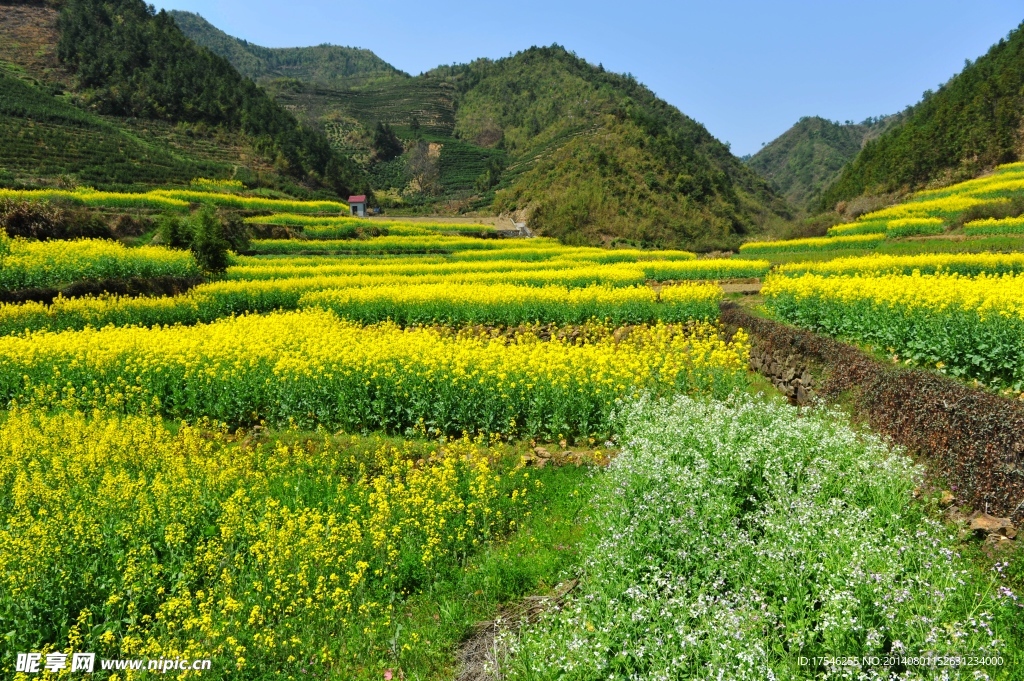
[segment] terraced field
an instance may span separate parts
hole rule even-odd
[[[1017,236],[1022,233],[1017,217],[1023,212],[1024,163],[1013,163],[997,167],[990,175],[938,189],[919,192],[906,201],[859,216],[856,220],[831,226],[825,238],[747,242],[740,247],[740,256],[766,257],[778,262],[860,255],[870,251],[893,254],[905,254],[935,252],[1019,251],[1024,244]]]
[[[679,679],[911,681],[1024,678],[1024,568],[1018,536],[1024,504],[1024,163],[1007,164],[966,182],[921,191],[805,239],[764,241],[760,235],[795,226],[787,203],[706,130],[632,78],[609,72],[556,45],[407,76],[366,50],[329,46],[271,50],[233,39],[191,14],[192,26],[228,50],[276,101],[183,37],[169,18],[134,1],[0,2],[0,508],[0,679],[146,681],[159,675],[231,681],[672,681]],[[354,219],[344,197],[365,191],[365,170],[387,215]],[[348,36],[388,30],[384,7],[341,28]],[[508,215],[527,215],[541,237],[505,238]],[[486,218],[402,217],[435,207],[451,214],[493,209]],[[76,58],[60,66],[56,7]],[[163,117],[165,122],[100,117],[99,110]],[[78,86],[115,62],[117,76]],[[299,126],[279,103],[325,132]]]
[[[289,81],[275,81],[267,85],[268,89],[278,101],[313,121],[328,119],[335,113],[342,113],[372,130],[378,121],[386,123],[407,134],[414,116],[424,132],[449,137],[454,130],[455,120],[452,86],[444,81],[421,78],[416,79],[397,79],[378,85],[352,90],[346,90]]]
[[[491,159],[504,159],[505,154],[501,151],[472,144],[454,137],[455,119],[454,94],[451,83],[422,77],[414,80],[399,78],[353,90],[336,89],[319,85],[272,81],[267,85],[277,100],[303,115],[305,119],[323,128],[328,134],[335,148],[345,153],[365,158],[370,153],[370,138],[366,131],[372,131],[378,122],[388,124],[404,137],[418,136],[426,141],[442,145],[438,165],[440,188],[444,195],[475,194],[475,183]],[[388,180],[379,178],[378,187],[387,188]],[[409,178],[405,178],[396,185],[403,188]],[[414,119],[419,127],[415,132],[411,127]]]
[[[74,105],[66,94],[73,80],[56,58],[57,12],[41,3],[4,4],[0,33],[0,140],[0,181],[7,185],[18,183],[32,187],[59,178],[98,188],[143,190],[165,185],[187,185],[193,177],[228,178],[239,174],[251,180],[258,176],[277,177],[272,164],[255,151],[252,141],[236,132],[179,126],[159,121],[128,120],[96,115]]]
[[[685,251],[568,247],[553,239],[499,239],[487,224],[351,219],[342,204],[254,197],[238,182],[195,180],[190,188],[133,194],[88,191],[11,193],[19,201],[76,201],[91,210],[140,205],[185,219],[204,202],[247,213],[253,226],[287,228],[291,238],[253,240],[248,255],[231,254],[229,268],[179,296],[102,296],[0,305],[0,499],[0,582],[0,673],[13,675],[22,651],[95,651],[98,666],[117,660],[209,660],[211,678],[264,679],[269,668],[298,678],[447,679],[475,671],[466,652],[484,645],[505,678],[673,678],[681,671],[732,678],[818,678],[842,671],[828,656],[847,650],[881,657],[899,650],[946,657],[971,647],[992,679],[1024,663],[1018,563],[992,562],[922,495],[923,474],[903,450],[826,406],[788,405],[750,373],[753,337],[719,323],[724,281],[764,283],[765,306],[778,318],[869,342],[893,344],[900,356],[965,379],[980,378],[1012,396],[1019,387],[1021,255],[877,256],[777,266],[751,257],[704,259]],[[33,242],[0,238],[0,285],[9,289],[91,278],[198,274],[198,260],[185,251],[94,240]],[[539,603],[533,615],[483,629],[473,624]]]
[[[83,111],[11,75],[0,71],[0,132],[5,142],[0,148],[0,168],[13,179],[31,180],[35,178],[71,175],[83,183],[99,186],[131,187],[172,183],[187,184],[194,176],[229,177],[234,171],[231,155],[219,145],[180,144],[176,147],[155,136],[133,134],[120,125]]]

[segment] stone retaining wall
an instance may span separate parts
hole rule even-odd
[[[797,403],[802,390],[807,399],[815,393],[827,401],[839,400],[874,429],[926,460],[931,468],[951,488],[958,504],[1012,519],[1018,524],[1024,517],[1024,402],[1004,397],[987,390],[973,387],[931,371],[880,362],[852,345],[753,315],[735,304],[725,303],[722,307],[722,321],[728,330],[742,327],[751,335],[753,368],[766,376]],[[804,381],[812,372],[819,380]]]

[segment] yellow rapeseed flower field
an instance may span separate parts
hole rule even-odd
[[[996,254],[988,253],[968,254],[927,254],[904,256],[881,254],[833,259],[828,261],[787,263],[778,267],[777,272],[787,276],[798,276],[806,272],[824,276],[883,273],[908,274],[918,271],[923,274],[941,272],[974,275],[983,273],[996,274],[1024,272],[1024,253]]]
[[[717,318],[722,289],[708,285],[690,285],[665,288],[660,296],[647,286],[626,287],[594,286],[570,289],[560,286],[526,287],[509,284],[476,285],[450,282],[433,284],[399,283],[388,285],[334,289],[304,295],[298,303],[301,308],[320,308],[333,311],[342,317],[366,323],[390,320],[402,324],[494,324],[513,325],[532,322],[551,322],[561,324],[582,324],[592,319],[616,324],[652,322],[658,320],[673,322],[696,320],[710,321]]]
[[[61,200],[92,207],[129,208],[148,208],[176,212],[187,212],[191,204],[210,203],[219,206],[248,210],[268,210],[285,213],[344,213],[348,211],[347,204],[331,201],[301,201],[282,199],[274,199],[191,189],[155,190],[143,193],[104,192],[89,188],[79,188],[71,190],[48,189],[44,190],[22,190],[0,189],[0,199],[39,201]]]
[[[467,237],[449,237],[441,235],[431,235],[414,237],[394,236],[385,236],[368,239],[314,240],[288,239],[272,239],[256,240],[252,242],[253,252],[265,254],[312,253],[348,253],[352,254],[375,253],[385,254],[434,253],[447,253],[463,250],[499,250],[519,248],[518,243],[510,240],[492,239],[482,239]],[[556,239],[531,239],[531,248],[561,249],[561,245]]]
[[[849,236],[824,237],[756,242],[748,242],[741,245],[739,249],[741,253],[773,253],[791,251],[818,250],[832,250],[846,248],[857,248],[861,249],[877,247],[886,238],[884,234],[874,234],[869,233]]]
[[[965,234],[972,235],[1017,234],[1024,234],[1024,217],[1019,216],[999,219],[991,218],[975,220],[968,222],[964,225]]]
[[[366,323],[390,319],[403,323],[464,323],[517,324],[533,322],[582,323],[592,319],[623,322],[679,321],[716,318],[721,291],[717,286],[682,286],[666,297],[642,285],[645,279],[643,270],[615,265],[553,270],[466,273],[462,275],[380,276],[371,275],[214,282],[198,286],[183,295],[172,297],[128,297],[107,295],[67,299],[58,296],[49,306],[41,303],[0,304],[0,335],[43,330],[73,330],[106,326],[196,324],[236,314],[323,306],[323,300],[350,300],[344,307],[345,317]],[[376,301],[373,305],[352,303],[357,298]],[[325,297],[310,297],[311,292],[335,292]],[[375,290],[354,293],[362,287]]]
[[[953,273],[922,274],[916,270],[910,274],[863,274],[828,276],[812,273],[792,277],[771,275],[762,289],[769,310],[783,320],[842,337],[864,342],[912,363],[940,368],[954,375],[981,379],[995,386],[1021,391],[1024,387],[1024,358],[1021,353],[1024,342],[1024,274],[980,274],[974,277]]]
[[[152,329],[112,327],[60,333],[42,332],[0,338],[0,399],[115,409],[129,413],[151,410],[176,418],[210,417],[232,423],[272,422],[336,428],[399,431],[421,422],[441,433],[482,432],[578,436],[607,433],[614,401],[649,391],[729,392],[742,377],[748,350],[743,335],[729,343],[720,338],[716,327],[705,324],[638,326],[623,340],[607,331],[584,343],[553,339],[545,342],[530,332],[517,335],[510,342],[500,337],[449,334],[436,328],[402,329],[392,324],[365,326],[341,320],[327,311],[305,311],[225,319],[208,325]]]
[[[174,297],[97,296],[0,305],[0,589],[0,676],[13,669],[7,651],[94,652],[101,658],[213,658],[218,674],[248,678],[380,678],[381,664],[424,656],[439,670],[438,649],[455,644],[469,610],[435,626],[447,642],[420,642],[407,609],[432,590],[452,589],[452,608],[466,608],[465,579],[503,590],[482,600],[517,598],[546,571],[507,574],[513,554],[488,567],[508,586],[469,573],[499,552],[536,544],[534,509],[548,512],[547,482],[578,499],[587,473],[566,467],[535,473],[521,456],[531,438],[586,448],[613,436],[626,401],[684,393],[724,397],[745,386],[750,344],[742,330],[729,338],[715,323],[723,289],[707,280],[763,276],[766,260],[697,260],[693,252],[567,247],[552,239],[500,240],[489,226],[351,219],[343,203],[289,201],[246,196],[240,182],[198,179],[189,188],[128,194],[82,190],[23,192],[0,190],[0,198],[67,201],[86,206],[188,212],[199,204],[274,213],[249,222],[302,227],[301,239],[254,241],[259,257],[230,255],[231,270]],[[87,279],[202,275],[189,252],[97,241],[32,243],[0,238],[0,288],[21,289]],[[551,513],[543,528],[563,522]]]
[[[0,424],[0,615],[8,631],[7,650],[88,651],[106,658],[213,658],[221,671],[251,668],[300,674],[303,668],[331,669],[350,679],[370,655],[385,656],[395,631],[395,598],[449,570],[451,564],[483,542],[506,535],[522,519],[535,486],[521,464],[468,439],[429,444],[403,443],[374,438],[320,436],[267,444],[238,439],[214,424],[182,425],[172,433],[159,419],[80,412],[49,413],[15,408]]]
[[[317,234],[329,234],[332,230],[340,234],[348,229],[353,234],[361,232],[369,234],[376,231],[396,235],[406,235],[440,233],[455,234],[464,233],[478,235],[493,235],[496,231],[494,226],[485,224],[441,222],[418,220],[414,221],[397,219],[367,219],[348,216],[335,217],[280,213],[266,216],[247,217],[246,222],[250,224],[295,226],[303,228],[303,233],[310,238],[328,238]]]
[[[190,252],[169,249],[157,246],[126,247],[118,242],[96,239],[37,241],[12,239],[0,255],[0,290],[13,290],[41,287],[55,287],[83,280],[120,279],[135,277],[151,277],[162,276],[195,277],[201,274],[201,270]]]
[[[846,236],[860,234],[885,233],[892,239],[906,236],[939,234],[944,231],[944,225],[957,215],[974,208],[1005,204],[1024,190],[1024,168],[1019,164],[1008,164],[999,167],[993,174],[941,188],[917,192],[907,201],[862,215],[854,222],[835,225],[828,230],[828,236]],[[1008,234],[1021,233],[1024,229],[1013,222],[1016,218],[997,220],[990,218],[969,223],[965,228],[966,234]]]
[[[1009,201],[1005,198],[986,199],[960,195],[951,195],[918,201],[910,201],[889,207],[864,215],[860,219],[866,221],[875,220],[941,216],[957,214],[977,206]]]
[[[992,194],[1007,190],[1018,191],[1024,187],[1024,164],[1018,162],[998,166],[994,173],[958,183],[945,187],[917,192],[913,198],[921,200],[957,194],[975,196]]]

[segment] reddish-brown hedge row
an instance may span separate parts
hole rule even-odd
[[[798,358],[821,371],[822,377],[816,392],[827,400],[845,394],[857,417],[864,419],[877,431],[925,458],[937,473],[951,485],[959,503],[968,503],[974,508],[1007,517],[1019,522],[1024,516],[1024,403],[970,387],[933,372],[882,363],[852,345],[755,316],[735,304],[724,304],[721,321],[729,328],[741,327],[750,333],[756,354]]]

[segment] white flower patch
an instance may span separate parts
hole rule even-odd
[[[803,659],[882,655],[997,655],[1003,652],[994,613],[1017,604],[1008,587],[978,578],[943,525],[927,518],[911,501],[921,473],[904,454],[876,437],[851,430],[843,415],[822,409],[809,412],[743,395],[723,402],[678,397],[673,400],[640,399],[620,414],[622,451],[599,485],[593,513],[599,537],[574,600],[509,640],[508,679],[724,679],[811,678],[862,679],[973,678],[977,669],[810,664]]]

